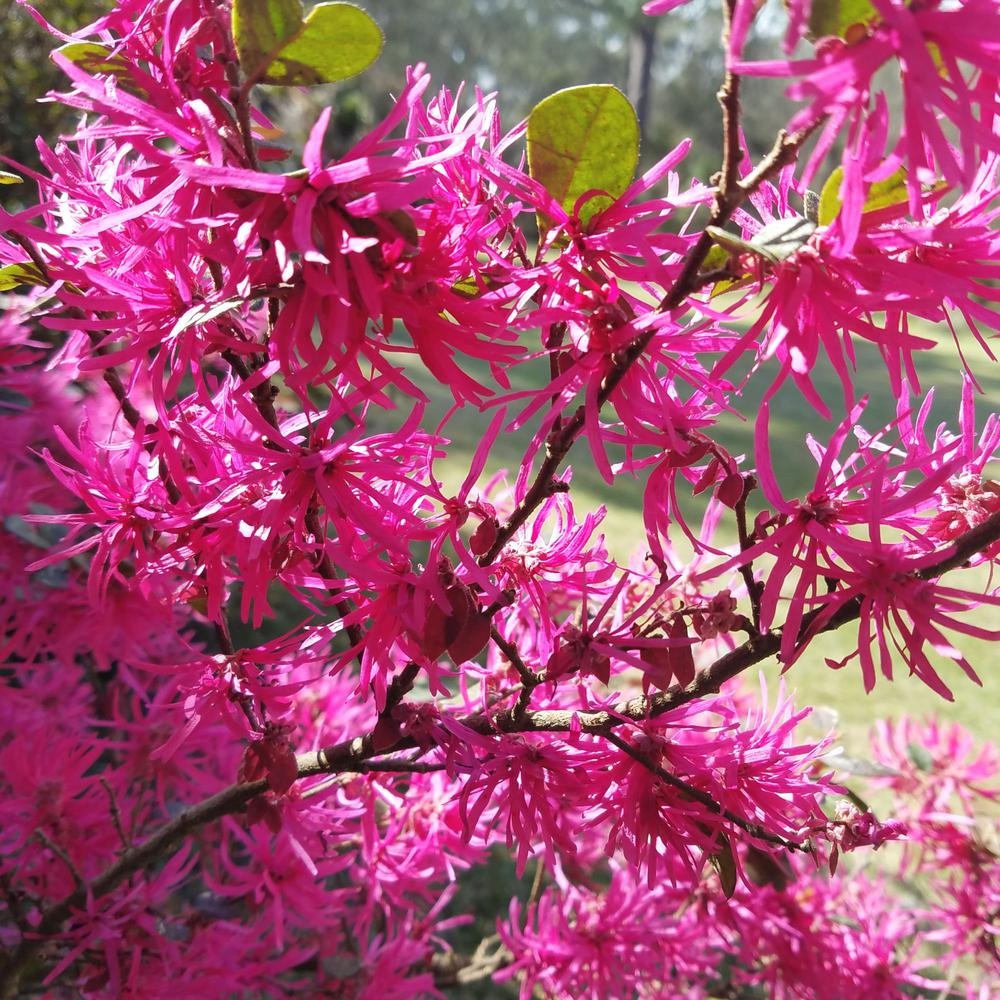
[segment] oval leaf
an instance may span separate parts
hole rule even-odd
[[[846,39],[855,25],[867,26],[878,20],[878,12],[870,0],[813,0],[810,10],[808,35],[813,40],[826,36],[834,36]]]
[[[321,3],[309,13],[297,38],[284,48],[276,60],[269,66],[263,82],[287,85],[309,85],[340,81],[361,73],[379,57],[383,43],[383,35],[376,22],[363,10],[350,3]]]
[[[303,12],[300,0],[235,0],[232,12],[232,31],[241,68],[248,78],[257,79],[267,68],[277,53],[302,30]]]
[[[803,216],[796,215],[779,219],[767,224],[753,236],[750,242],[753,251],[772,263],[779,263],[789,257],[808,242],[816,229],[816,224]]]
[[[579,208],[580,221],[585,224],[627,190],[633,178],[639,155],[639,125],[635,112],[625,95],[611,85],[589,85],[562,90],[540,102],[529,115],[527,129],[527,154],[530,175],[544,186],[568,214],[572,214],[580,197],[593,189],[604,193],[600,196],[592,197]],[[541,234],[552,224],[552,220],[540,215],[538,221]]]
[[[234,17],[234,33],[243,71],[256,82],[289,86],[312,85],[340,81],[358,74],[372,64],[381,52],[384,37],[376,22],[361,8],[346,2],[323,3],[313,8],[303,20],[300,0],[237,0],[236,11],[243,10],[242,17]]]

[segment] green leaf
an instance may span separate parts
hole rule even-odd
[[[481,293],[482,289],[474,277],[470,277],[457,280],[451,287],[451,291],[466,298],[477,298]]]
[[[789,216],[767,224],[753,236],[750,242],[751,246],[756,253],[772,263],[778,263],[788,258],[805,244],[816,230],[816,224],[803,216]]]
[[[530,175],[542,184],[568,214],[572,214],[578,198],[590,189],[605,192],[588,200],[580,209],[580,220],[584,225],[624,193],[632,182],[639,155],[639,128],[636,114],[627,98],[612,85],[588,85],[561,90],[540,102],[529,115],[527,129],[527,154]],[[553,221],[539,214],[539,232],[544,234]]]
[[[71,42],[53,50],[89,74],[102,74],[111,75],[130,92],[139,96],[147,96],[147,92],[135,82],[129,62],[121,56],[113,53],[109,47],[101,44],[89,42]]]
[[[289,86],[310,85],[340,81],[356,75],[372,64],[381,52],[384,37],[376,22],[362,9],[350,3],[338,2],[318,4],[304,17],[300,0],[236,0],[233,16],[233,31],[241,67],[248,78],[255,82]]]
[[[735,891],[737,883],[737,872],[735,860],[730,842],[725,835],[720,834],[718,838],[719,849],[708,857],[719,876],[724,895],[728,899],[732,897]]]
[[[276,53],[302,30],[303,10],[300,0],[235,0],[232,12],[232,25],[233,35],[241,68],[248,78],[255,79],[266,70]]]
[[[22,285],[46,285],[47,281],[37,265],[30,261],[0,266],[0,292],[9,291]]]
[[[844,773],[862,777],[880,777],[897,776],[899,772],[878,762],[858,757],[851,756],[844,752],[843,748],[839,747],[824,756],[822,760],[830,767]]]
[[[733,258],[731,252],[721,245],[717,244],[709,249],[699,270],[702,273],[724,269]],[[714,298],[727,292],[746,285],[751,277],[745,270],[741,275],[733,272],[731,277],[721,278],[713,284],[710,294],[710,298]]]
[[[830,175],[823,187],[820,194],[820,200],[818,212],[818,223],[822,226],[827,226],[833,223],[839,214],[842,203],[840,196],[840,191],[843,179],[843,168],[838,166]]]
[[[174,336],[191,328],[208,322],[236,309],[243,305],[246,300],[238,295],[212,304],[199,303],[191,307],[179,318],[170,332],[170,336]]]
[[[23,178],[18,175],[17,174],[5,171],[0,171],[0,185],[9,185],[23,183]]]
[[[816,224],[803,216],[794,215],[773,221],[764,226],[748,241],[719,227],[711,226],[706,227],[706,231],[717,244],[736,254],[750,253],[767,261],[772,264],[780,264],[804,245],[815,232]]]
[[[826,36],[847,37],[852,27],[858,24],[867,26],[878,19],[878,12],[869,0],[813,0],[809,20],[809,38],[814,39]]]
[[[918,744],[910,743],[907,747],[907,755],[911,762],[917,769],[926,773],[932,772],[934,767],[933,755],[924,747]]]
[[[863,208],[863,214],[896,205],[908,202],[907,177],[905,168],[901,167],[886,179],[874,183],[870,186]],[[818,219],[820,225],[830,225],[839,214],[842,204],[840,193],[843,179],[843,167],[837,167],[830,175],[821,192]]]

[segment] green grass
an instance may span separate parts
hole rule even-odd
[[[960,637],[958,643],[984,679],[985,692],[967,680],[958,668],[946,660],[939,671],[955,693],[954,703],[945,702],[899,666],[894,683],[880,681],[871,695],[865,695],[856,665],[835,672],[825,665],[825,658],[841,659],[853,649],[849,628],[820,637],[784,677],[800,704],[825,705],[837,710],[844,743],[851,753],[864,753],[867,729],[876,718],[932,714],[961,723],[983,739],[995,736],[995,651],[991,643]],[[825,441],[843,415],[842,392],[838,378],[828,365],[819,365],[813,372],[814,381],[835,417],[825,422],[789,383],[772,403],[771,448],[781,484],[788,496],[801,496],[811,485],[816,465],[804,445],[807,432]],[[641,514],[643,483],[622,477],[609,487],[597,473],[585,444],[578,444],[568,460],[573,469],[572,494],[578,516],[603,504],[609,511],[603,526],[610,551],[624,560],[637,548],[645,550]],[[949,334],[925,329],[919,331],[942,341],[937,348],[918,359],[922,393],[933,386],[937,392],[931,425],[942,419],[957,428],[957,408],[962,386],[962,362]],[[871,398],[861,422],[869,430],[875,430],[895,417],[895,403],[884,364],[873,347],[862,343],[857,350],[856,393]],[[468,408],[450,421],[444,433],[452,440],[448,458],[437,470],[448,487],[457,488],[493,414]],[[752,456],[753,417],[773,376],[773,365],[753,379],[736,404],[749,419],[726,417],[719,426],[719,440],[732,452]],[[1000,368],[985,358],[975,343],[962,343],[985,393],[976,403],[981,422],[1000,395]],[[532,431],[531,425],[518,433],[500,436],[482,480],[502,468],[515,474]],[[425,425],[432,427],[452,403],[449,393],[416,363],[407,372],[431,399]],[[510,371],[513,391],[537,385],[547,379],[547,365],[533,361]],[[1000,629],[1000,612],[984,610],[977,623]],[[779,672],[777,662],[762,665],[771,687]],[[466,370],[489,381],[485,367],[469,361]],[[733,542],[735,529],[728,525],[719,536],[722,542]]]

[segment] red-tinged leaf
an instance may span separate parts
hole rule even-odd
[[[485,554],[491,547],[496,539],[499,527],[496,517],[482,520],[470,538],[469,543],[470,551],[477,556]]]
[[[252,825],[263,822],[274,835],[281,833],[282,819],[281,810],[264,796],[258,796],[248,804],[246,813],[248,823]]]
[[[721,465],[718,459],[714,457],[713,458],[695,484],[692,489],[692,495],[698,495],[715,482],[717,478]]]
[[[786,889],[794,877],[794,873],[784,856],[776,856],[761,849],[751,844],[747,846],[744,861],[744,868],[751,881],[756,885],[760,886],[771,885],[780,892]]]
[[[422,634],[418,639],[421,650],[429,659],[435,660],[441,657],[453,644],[458,642],[471,615],[476,614],[478,610],[475,600],[464,584],[456,582],[447,587],[445,593],[447,604],[445,609],[433,601],[429,601]]]
[[[694,680],[695,670],[693,651],[691,645],[678,645],[669,649],[670,659],[673,675],[682,686],[686,687]],[[670,638],[679,639],[689,638],[687,623],[682,616],[676,614],[671,623],[668,634]]]
[[[707,442],[697,442],[689,445],[686,449],[674,449],[669,452],[666,462],[667,467],[672,468],[686,467],[698,463],[709,451],[711,445]]]
[[[467,618],[460,633],[448,646],[449,655],[456,666],[474,658],[486,647],[490,637],[491,622],[489,618],[475,610]]]
[[[605,685],[610,684],[611,668],[611,659],[606,655],[602,654],[590,653],[587,659],[587,668],[586,672],[594,676],[598,679]]]
[[[836,843],[832,844],[829,859],[829,870],[831,877],[836,873],[839,861],[839,849]]]
[[[392,747],[399,741],[401,734],[399,723],[393,719],[391,715],[385,714],[380,715],[372,734],[373,743],[375,751],[382,751]]]
[[[648,666],[644,674],[644,685],[648,692],[648,685],[654,686],[660,690],[666,690],[671,684],[673,673],[670,648],[662,647],[640,649],[640,659]]]
[[[466,587],[460,583],[456,583],[447,588],[446,594],[452,612],[446,617],[445,632],[446,647],[450,647],[451,643],[458,639],[465,627],[469,617],[477,611],[476,602]]]
[[[290,746],[276,746],[272,745],[267,773],[268,786],[277,794],[284,794],[291,788],[298,776],[296,757]]]
[[[578,656],[578,650],[574,644],[565,643],[558,646],[550,655],[546,665],[545,672],[547,679],[557,679],[570,671]]]
[[[723,504],[732,509],[743,499],[745,488],[745,481],[741,474],[734,472],[726,476],[716,489],[715,496]]]
[[[246,747],[238,770],[237,783],[249,783],[259,780],[267,774],[267,766],[262,751],[262,743],[253,743]]]
[[[425,616],[421,633],[417,638],[421,652],[430,660],[436,660],[444,654],[448,644],[446,636],[447,624],[449,616],[436,602],[430,601]]]

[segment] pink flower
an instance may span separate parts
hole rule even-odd
[[[874,0],[876,16],[864,37],[854,43],[836,38],[820,40],[815,58],[801,61],[733,62],[733,71],[755,75],[803,77],[787,90],[791,99],[811,102],[788,124],[791,131],[829,114],[820,148],[825,152],[832,137],[849,123],[854,127],[868,104],[875,75],[889,60],[898,60],[903,91],[905,130],[901,130],[896,149],[908,165],[911,206],[919,204],[920,184],[935,182],[941,175],[952,184],[970,180],[982,156],[1000,150],[991,126],[996,108],[995,82],[1000,73],[1000,58],[992,41],[1000,34],[1000,14],[992,0],[968,0],[948,7],[934,0],[912,6],[897,0]],[[961,149],[956,149],[948,139],[944,125],[954,126],[961,137]]]

